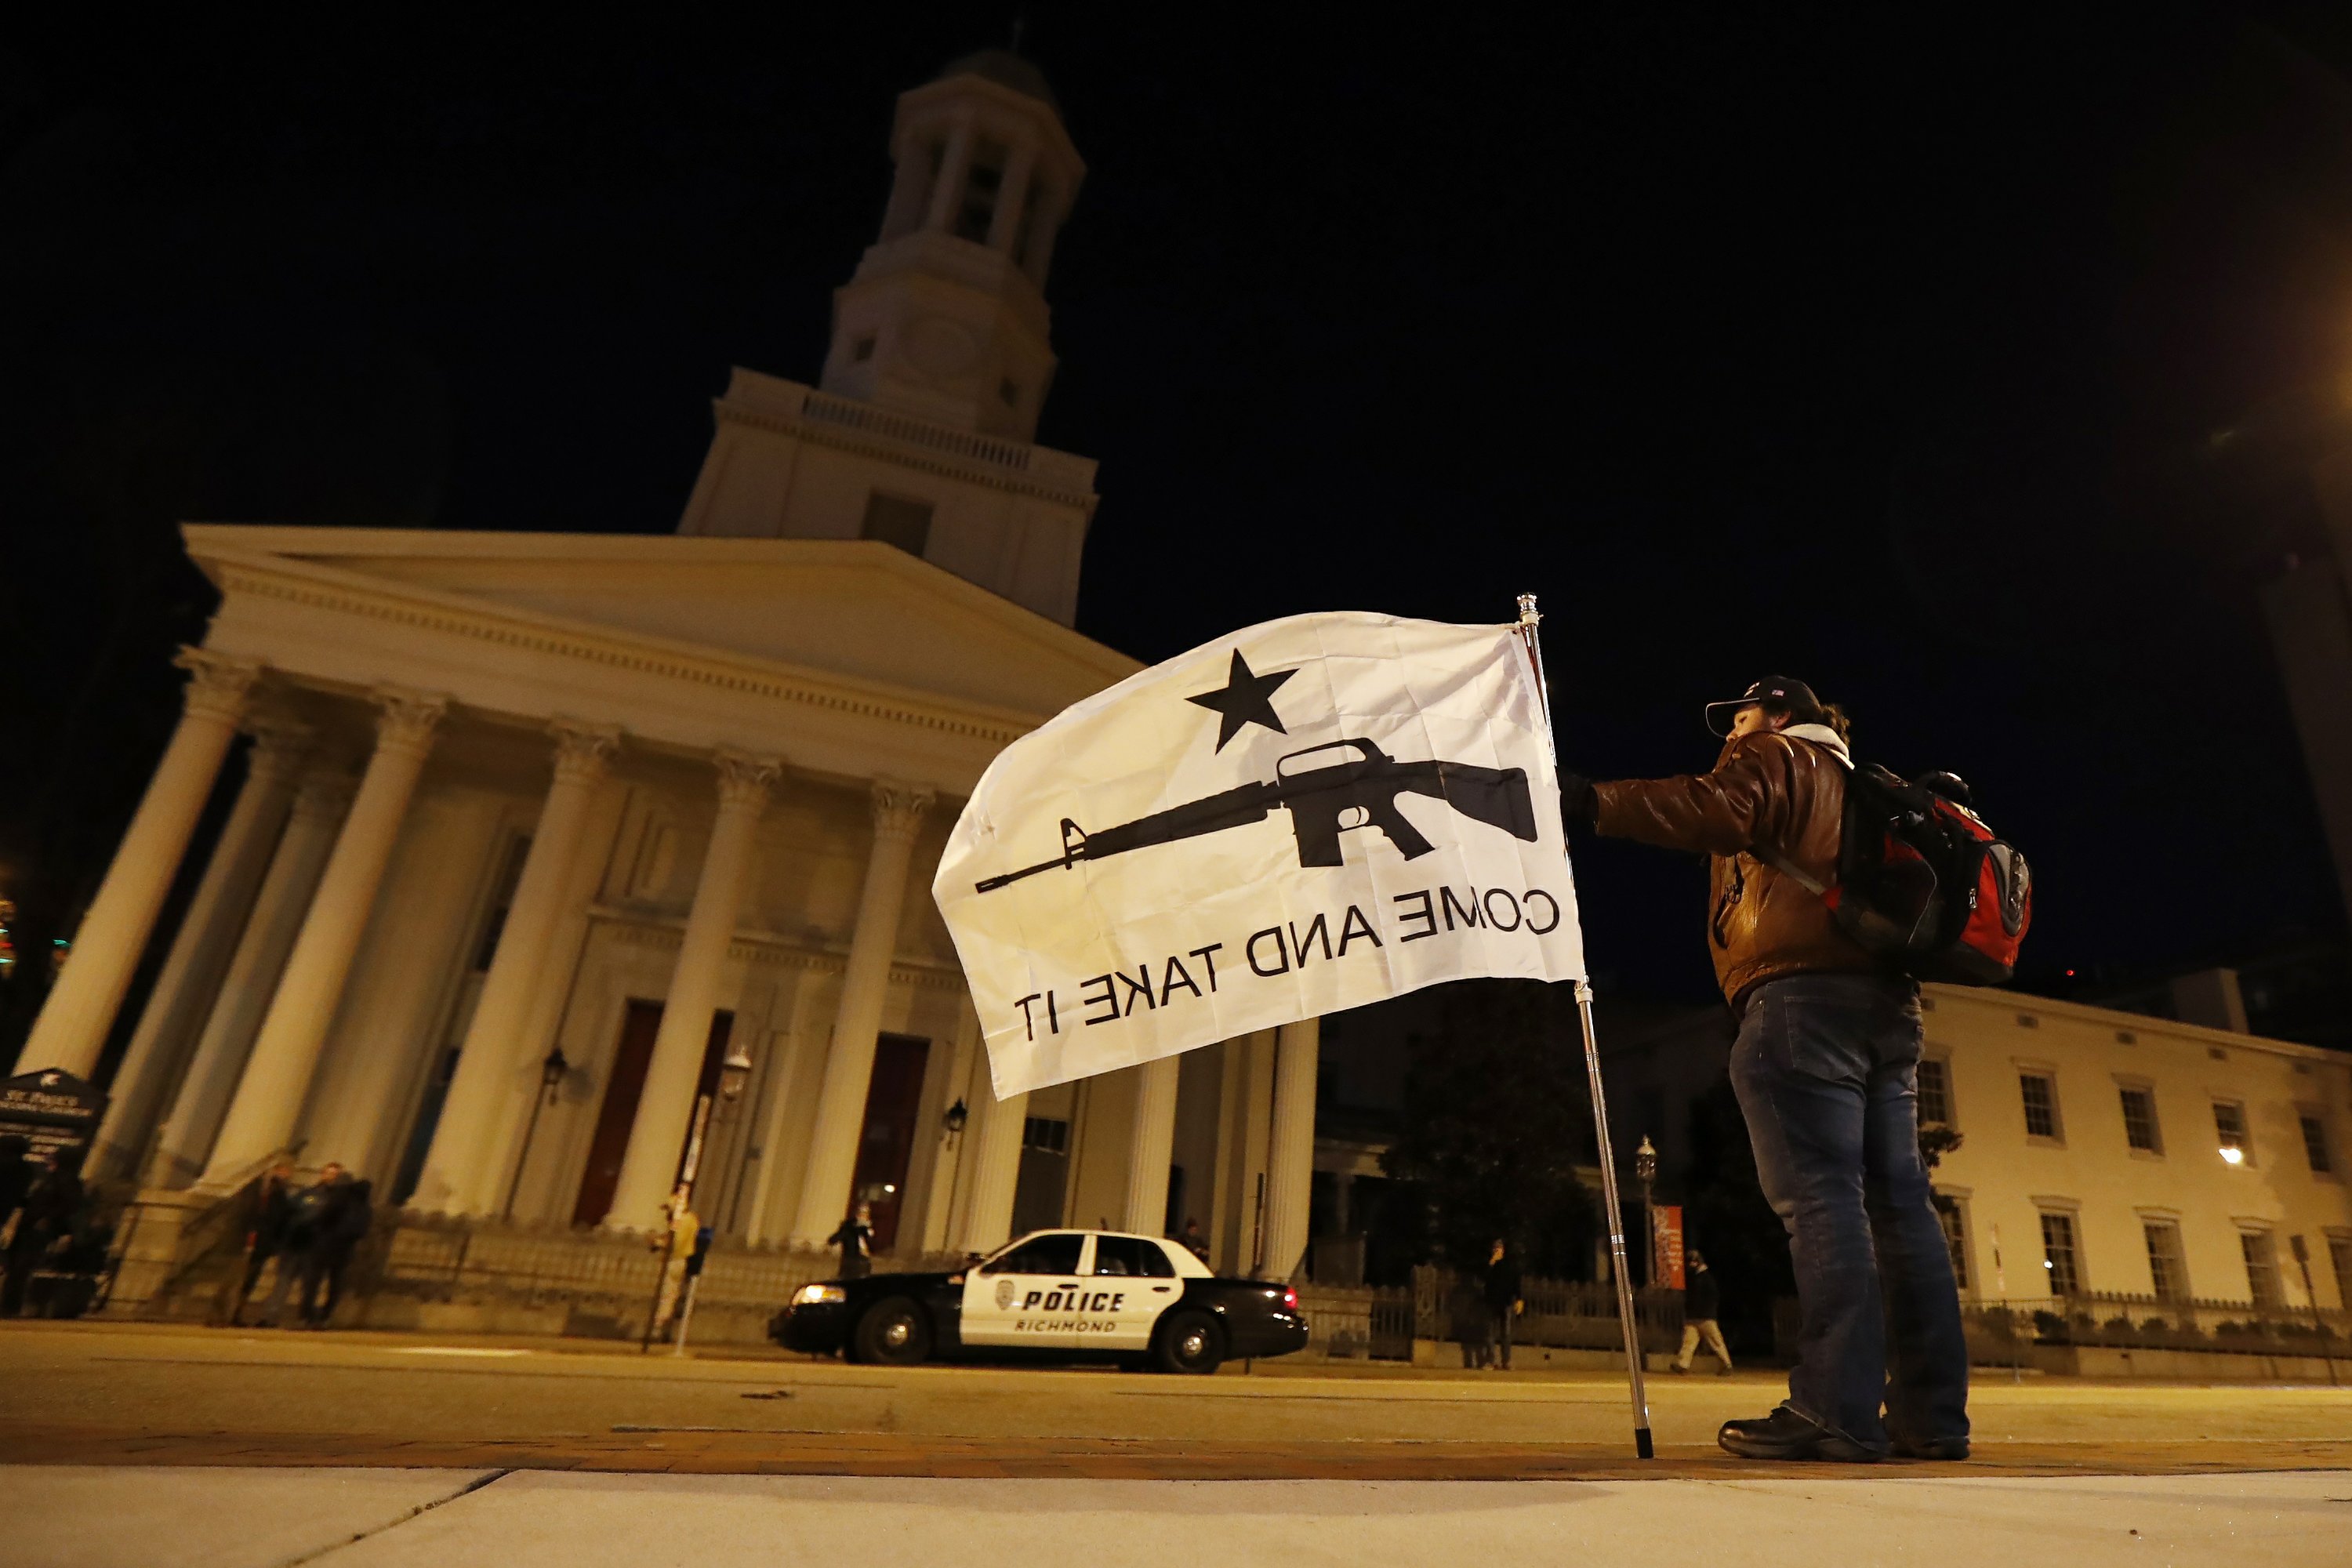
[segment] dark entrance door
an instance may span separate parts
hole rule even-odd
[[[661,1003],[633,998],[628,1001],[572,1217],[574,1226],[596,1226],[608,1215],[665,1009]],[[715,1012],[698,1079],[698,1094],[714,1091],[734,1016],[730,1011]]]
[[[930,1042],[923,1038],[885,1034],[878,1038],[853,1184],[856,1201],[869,1205],[876,1252],[890,1251],[895,1243],[918,1127],[921,1090]]]

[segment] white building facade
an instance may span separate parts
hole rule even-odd
[[[2246,1304],[2275,1311],[2352,1309],[2352,1063],[2335,1052],[2224,1030],[2005,992],[1927,986],[1926,1047],[1920,1079],[1920,1121],[1957,1130],[1962,1141],[1931,1173],[1936,1189],[1950,1201],[1946,1218],[1965,1298],[1986,1302],[2096,1295]]]
[[[189,525],[185,545],[222,595],[204,647],[186,651],[187,708],[16,1068],[94,1071],[144,952],[163,943],[162,969],[112,1079],[98,1171],[157,1191],[226,1192],[281,1152],[345,1163],[388,1197],[438,1213],[637,1230],[656,1226],[706,1102],[695,1207],[729,1239],[820,1246],[855,1203],[871,1204],[882,1250],[902,1257],[994,1246],[1021,1224],[1100,1223],[1152,1232],[1196,1216],[1221,1268],[1288,1276],[1305,1249],[1318,1027],[1312,1022],[997,1103],[955,953],[926,889],[961,803],[1003,745],[1138,666],[1072,630],[1095,464],[1031,440],[1054,368],[1044,290],[1055,240],[1085,173],[1042,79],[1017,58],[988,53],[901,97],[892,144],[898,172],[880,237],[836,299],[834,340],[817,388],[738,369],[718,405],[715,439],[675,535],[575,535]],[[242,747],[242,778],[184,921],[156,927],[202,812]]]

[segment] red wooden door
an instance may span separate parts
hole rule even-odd
[[[633,998],[627,1002],[589,1155],[578,1191],[572,1222],[576,1226],[596,1226],[609,1214],[665,1008],[661,1003]],[[714,1092],[733,1017],[730,1011],[715,1012],[699,1075],[698,1093]]]
[[[921,1091],[930,1042],[922,1038],[885,1034],[877,1041],[853,1184],[855,1201],[869,1205],[876,1253],[888,1252],[895,1244],[918,1128]]]

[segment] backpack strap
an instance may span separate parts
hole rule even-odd
[[[1775,851],[1760,845],[1751,847],[1750,852],[1765,864],[1817,897],[1826,895],[1827,886],[1806,873]]]
[[[1826,896],[1828,886],[1810,876],[1773,849],[1759,843],[1751,846],[1749,851],[1760,861],[1817,897]],[[1790,738],[1804,741],[1827,752],[1851,775],[1856,768],[1849,754],[1811,736],[1795,733]]]

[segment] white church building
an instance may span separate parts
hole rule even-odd
[[[151,942],[163,959],[112,1082],[96,1169],[161,1201],[229,1192],[281,1152],[345,1164],[415,1210],[545,1226],[651,1229],[700,1127],[696,1208],[726,1242],[820,1246],[856,1202],[872,1205],[879,1251],[903,1258],[992,1247],[1020,1226],[1097,1223],[1154,1232],[1197,1217],[1221,1269],[1291,1275],[1306,1246],[1318,1029],[1312,1022],[1028,1096],[995,1101],[963,977],[927,887],[961,801],[1006,743],[1139,667],[1072,629],[1096,464],[1032,441],[1055,367],[1045,291],[1055,244],[1086,173],[1042,78],[1010,54],[964,59],[898,100],[893,184],[879,237],[835,298],[833,340],[816,387],[738,368],[717,404],[714,440],[674,533],[616,536],[190,524],[185,547],[222,595],[204,646],[184,651],[185,710],[16,1066],[92,1075]],[[214,791],[235,795],[183,921],[159,930],[159,915]]]

